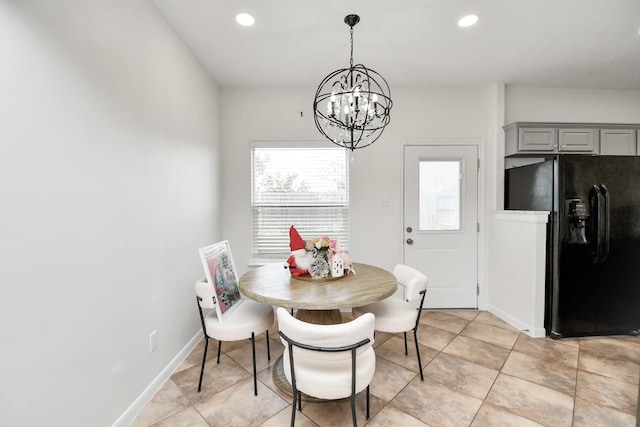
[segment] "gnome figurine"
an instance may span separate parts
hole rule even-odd
[[[289,232],[290,236],[290,242],[291,256],[287,259],[287,263],[289,266],[290,273],[294,276],[299,276],[307,274],[313,260],[313,256],[311,252],[307,252],[305,242],[294,227],[292,225]]]

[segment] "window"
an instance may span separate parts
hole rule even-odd
[[[419,229],[428,231],[445,230],[460,230],[460,188],[461,168],[459,160],[420,160],[419,165]]]
[[[271,148],[253,147],[252,152],[252,194],[253,258],[281,258],[290,254],[289,239],[289,227],[293,224],[305,240],[325,235],[337,240],[343,250],[348,251],[348,222],[349,194],[347,150],[340,148]]]

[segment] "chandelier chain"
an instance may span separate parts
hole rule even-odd
[[[353,68],[353,26],[350,26],[350,37],[351,41],[350,48],[350,68]]]

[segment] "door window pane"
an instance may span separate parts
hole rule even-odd
[[[427,231],[446,230],[460,230],[460,202],[461,164],[460,160],[420,160],[419,165],[419,229]]]

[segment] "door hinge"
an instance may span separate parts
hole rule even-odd
[[[480,167],[480,160],[478,157],[477,162],[477,168],[479,171]]]
[[[479,288],[479,284],[477,284],[477,295],[478,297],[480,292]]]
[[[480,225],[478,221],[477,226],[477,231],[479,234],[480,230]]]

